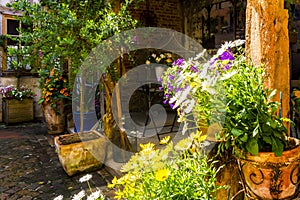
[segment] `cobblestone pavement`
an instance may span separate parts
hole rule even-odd
[[[24,200],[37,199],[52,199],[60,194],[64,196],[64,199],[71,199],[72,195],[76,194],[83,189],[89,194],[87,183],[80,183],[79,179],[86,174],[81,174],[70,177],[65,173],[59,161],[53,145],[53,136],[48,134],[45,125],[42,123],[38,122],[36,123],[30,123],[13,126],[0,125],[0,200],[9,200],[20,199]],[[112,177],[104,167],[98,171],[90,173],[88,173],[94,175],[90,181],[92,189],[100,188],[108,197],[113,196],[113,191],[108,190],[106,186],[107,182],[111,181]]]

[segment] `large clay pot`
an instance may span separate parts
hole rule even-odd
[[[66,173],[70,176],[82,172],[87,172],[95,170],[100,168],[104,162],[106,155],[106,146],[107,142],[105,137],[96,131],[92,130],[93,131],[61,135],[54,138],[55,145],[58,155],[60,161]]]
[[[51,105],[47,103],[43,103],[43,111],[47,128],[49,134],[59,134],[64,132],[65,128],[65,124],[66,120],[64,112],[64,104],[63,100],[61,100],[56,102],[56,109],[54,109]]]
[[[245,199],[261,199],[265,200],[278,199],[294,199],[298,196],[299,190],[300,177],[299,173],[300,161],[300,141],[291,137],[290,140],[295,142],[297,146],[291,150],[287,150],[283,152],[282,156],[276,157],[274,153],[270,152],[260,152],[258,156],[253,156],[249,154],[246,155],[245,159],[238,159],[239,168],[240,168],[244,186],[245,190]]]

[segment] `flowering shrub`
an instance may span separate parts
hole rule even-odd
[[[232,53],[224,47],[218,51],[216,55],[209,59],[205,50],[194,58],[187,60],[181,58],[174,61],[172,67],[167,69],[162,78],[162,83],[165,94],[165,103],[169,102],[172,108],[177,108],[180,117],[179,121],[186,121],[188,116],[192,116],[200,122],[207,124],[212,120],[217,121],[220,116],[213,115],[220,107],[225,106],[221,103],[225,100],[221,95],[214,96],[215,94],[224,92],[224,87],[222,83],[225,80],[233,76],[238,71],[233,67],[234,58]],[[228,44],[228,49],[235,46],[235,43]]]
[[[220,152],[226,149],[232,150],[238,155],[248,152],[253,155],[257,155],[259,151],[273,151],[277,156],[281,155],[287,144],[286,136],[288,131],[284,126],[283,121],[288,120],[277,116],[276,113],[279,103],[270,101],[276,92],[264,87],[264,68],[261,66],[255,66],[245,54],[244,49],[239,46],[244,42],[237,39],[237,41],[225,43],[210,60],[205,57],[205,51],[200,54],[195,58],[187,60],[180,59],[173,63],[173,67],[169,68],[163,76],[162,83],[166,99],[173,107],[178,109],[180,120],[185,123],[184,130],[188,127],[192,127],[201,128],[202,123],[208,127],[214,126],[214,131],[210,133],[216,134],[216,139],[221,141],[219,148]]]
[[[0,89],[0,93],[2,94],[2,98],[5,99],[14,99],[21,100],[25,98],[34,98],[32,97],[36,96],[32,90],[23,86],[21,86],[18,90],[18,88],[12,85],[8,85],[10,86],[1,86]]]
[[[216,185],[216,175],[219,168],[215,167],[215,161],[210,160],[201,152],[200,147],[203,139],[198,132],[198,134],[193,134],[189,137],[180,141],[175,145],[171,142],[167,144],[165,149],[155,149],[154,144],[150,143],[141,145],[142,150],[131,157],[131,159],[122,168],[122,172],[127,173],[118,180],[115,176],[111,183],[107,187],[117,189],[115,198],[120,199],[188,199],[195,199],[212,200],[217,198],[215,196],[218,189],[225,188]]]
[[[40,78],[41,76],[40,82],[40,86],[42,90],[42,94],[41,98],[38,103],[43,103],[47,104],[48,102],[51,106],[55,107],[57,101],[61,99],[70,99],[71,95],[67,80],[63,75],[62,70],[58,68],[52,68],[51,70],[45,69],[41,69],[39,72]]]

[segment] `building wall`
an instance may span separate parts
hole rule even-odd
[[[154,13],[156,17],[157,27],[167,28],[175,30],[179,32],[183,32],[182,21],[182,13],[181,9],[180,2],[179,0],[163,0],[165,1],[157,0],[149,0],[149,11]],[[132,8],[130,9],[133,18],[139,20],[143,26],[144,19],[143,21],[143,16],[147,10],[146,4],[145,0],[144,2],[139,3],[138,8]]]

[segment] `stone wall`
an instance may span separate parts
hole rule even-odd
[[[38,86],[39,86],[39,78],[29,76],[19,77],[19,85],[22,86],[24,85],[25,86],[33,90],[34,92],[37,96],[34,97],[34,115],[35,119],[41,119],[43,118],[43,114],[41,105],[38,105],[37,103],[41,96],[41,92]],[[18,81],[18,78],[14,77],[0,77],[0,81],[1,85],[5,86],[12,85],[16,86]],[[0,122],[2,122],[2,96],[0,96]]]

